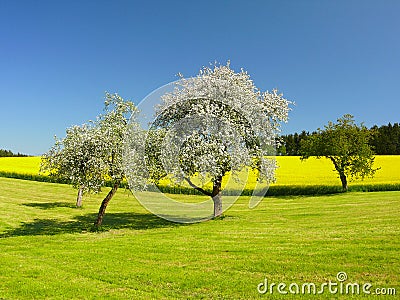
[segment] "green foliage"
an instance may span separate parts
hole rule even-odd
[[[345,191],[347,188],[347,177],[357,179],[367,177],[373,177],[377,169],[373,169],[374,158],[374,154],[369,144],[370,132],[363,124],[359,125],[355,124],[354,116],[347,114],[337,120],[337,123],[329,122],[324,129],[318,129],[318,132],[310,136],[306,139],[302,140],[300,152],[302,156],[302,160],[307,159],[311,156],[321,157],[325,157],[331,160],[342,181],[342,186]]]
[[[301,155],[300,152],[301,142],[307,138],[310,134],[307,132],[303,130],[300,134],[296,133],[293,134],[283,135],[279,138],[280,145],[277,150],[277,154],[280,155],[298,156]]]
[[[10,178],[26,180],[32,181],[43,182],[57,183],[66,184],[71,184],[71,181],[67,178],[56,177],[52,177],[45,175],[26,174],[22,173],[14,172],[0,171],[0,177]]]
[[[373,134],[370,143],[376,153],[382,155],[400,155],[400,125],[397,123],[392,124],[390,122],[388,125],[384,125],[378,128],[377,126],[372,127],[371,130]]]

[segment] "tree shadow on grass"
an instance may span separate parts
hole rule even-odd
[[[24,203],[20,205],[31,207],[42,209],[49,209],[62,207],[71,208],[76,208],[78,207],[74,204],[66,202],[55,202],[37,203],[34,202],[30,203]]]
[[[127,213],[107,213],[104,218],[103,225],[98,230],[94,228],[93,223],[96,220],[97,214],[89,214],[74,217],[74,220],[68,221],[63,221],[55,219],[36,219],[31,222],[22,223],[20,227],[12,229],[0,234],[0,238],[20,236],[28,236],[53,235],[71,233],[83,233],[93,231],[106,231],[114,229],[123,229],[142,230],[158,228],[166,228],[171,227],[182,226],[185,224],[174,223],[163,219],[151,214]]]

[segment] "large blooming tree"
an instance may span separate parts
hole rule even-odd
[[[275,90],[262,92],[255,86],[248,73],[243,70],[236,72],[231,69],[228,61],[228,65],[216,65],[202,68],[197,76],[193,78],[187,78],[181,77],[173,91],[162,96],[162,103],[157,107],[156,118],[149,131],[146,148],[146,156],[150,179],[157,180],[164,176],[168,176],[171,180],[179,183],[185,181],[193,188],[211,197],[214,204],[214,218],[222,214],[222,179],[229,171],[235,178],[245,166],[257,171],[259,180],[274,181],[275,160],[268,158],[275,153],[270,152],[275,146],[275,141],[282,121],[287,121],[290,102]],[[212,189],[207,189],[192,180],[195,176],[212,183]],[[154,143],[154,136],[162,137],[163,142]]]

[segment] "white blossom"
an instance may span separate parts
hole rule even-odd
[[[102,186],[108,181],[123,180],[125,176],[122,165],[123,143],[123,137],[127,130],[127,124],[129,119],[133,120],[137,110],[131,101],[125,101],[117,94],[112,94],[106,93],[105,108],[104,114],[98,116],[96,120],[80,126],[73,126],[67,129],[65,138],[56,140],[52,148],[42,156],[41,172],[63,179],[69,180],[74,187],[78,188],[82,188],[84,192],[99,192]]]
[[[157,109],[157,117],[152,128],[168,128],[172,137],[162,146],[163,157],[179,158],[174,167],[169,166],[169,171],[178,181],[196,174],[206,174],[211,181],[231,170],[233,174],[247,166],[258,170],[259,180],[273,181],[276,164],[267,162],[267,156],[274,154],[276,137],[280,129],[280,123],[288,121],[289,103],[277,90],[262,92],[256,87],[248,74],[243,70],[237,73],[228,65],[216,65],[202,68],[197,76],[193,78],[182,78],[177,83],[173,92],[165,94],[162,98],[162,102]],[[175,143],[179,149],[172,147]]]

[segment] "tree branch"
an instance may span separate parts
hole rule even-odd
[[[190,178],[186,177],[184,178],[188,183],[188,184],[196,190],[197,190],[206,195],[211,197],[212,195],[212,193],[207,191],[202,188],[197,186],[191,182]]]
[[[329,158],[332,162],[333,163],[335,168],[338,172],[340,174],[344,174],[344,169],[339,166],[337,162],[333,156],[327,156],[327,158]]]

